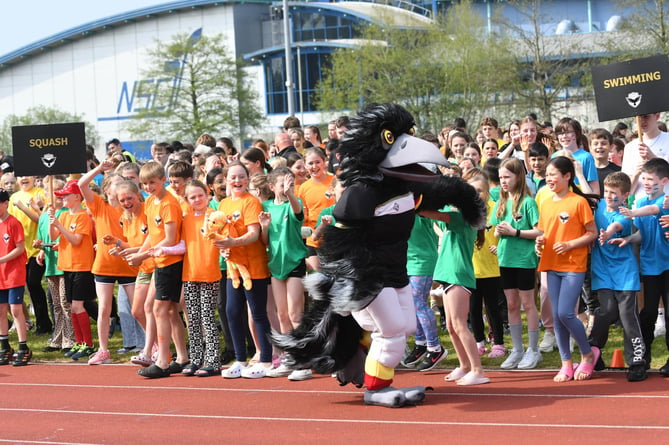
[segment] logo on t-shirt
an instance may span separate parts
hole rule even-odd
[[[232,215],[232,219],[235,221],[239,220],[241,217],[241,215],[240,211],[235,211]]]
[[[486,225],[485,227],[485,231],[488,232],[492,229],[493,226],[491,225]]]
[[[4,235],[3,233],[3,239],[5,243],[9,243],[10,239],[10,238],[9,234],[5,233]]]
[[[77,226],[76,223],[71,223],[69,227],[70,231],[73,232],[74,232]]]
[[[119,223],[122,228],[124,225],[124,224],[122,220],[119,220]]]
[[[520,213],[515,215],[514,216],[513,218],[515,222],[520,222],[523,218],[521,214]]]
[[[155,222],[157,226],[160,226],[162,222],[162,218],[160,216],[156,216],[154,219]]]
[[[566,223],[570,218],[570,217],[569,213],[565,212],[561,212],[558,216],[559,219],[562,224]]]
[[[148,232],[148,227],[145,225],[143,225],[140,230],[142,234],[146,235]]]

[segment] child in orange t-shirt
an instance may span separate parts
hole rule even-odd
[[[26,281],[26,269],[25,265],[27,260],[23,227],[17,219],[8,213],[10,195],[6,190],[0,189],[0,235],[4,241],[0,243],[0,365],[7,365],[13,359],[13,366],[26,366],[33,354],[27,345],[27,335],[25,321],[25,317],[23,313],[23,298]],[[11,311],[18,336],[19,345],[18,350],[15,354],[9,343],[8,332],[8,323],[7,314],[9,309]]]
[[[113,247],[109,252],[125,259],[138,252],[145,241],[148,234],[148,225],[140,190],[134,182],[128,180],[116,185],[117,200],[123,211],[120,221],[123,228],[123,235],[126,240],[108,235],[104,236],[104,243]],[[152,356],[153,350],[157,351],[156,338],[156,328],[153,310],[155,291],[151,284],[151,280],[155,266],[154,259],[149,257],[139,264],[131,310],[133,316],[145,331],[145,340],[142,351],[130,358],[132,363],[144,366],[148,366],[153,363]]]
[[[304,208],[304,227],[308,227],[310,231],[314,230],[320,214],[322,210],[335,204],[333,193],[330,192],[332,180],[335,176],[327,171],[326,155],[321,149],[313,147],[306,150],[304,157],[305,166],[311,178],[302,184],[296,194],[298,198],[302,201]],[[320,266],[316,250],[319,244],[309,235],[306,243],[309,249],[306,260],[308,269],[313,270],[319,270]]]
[[[91,271],[95,255],[93,245],[93,223],[90,217],[82,207],[83,197],[76,180],[71,180],[60,190],[54,193],[62,198],[64,207],[68,208],[69,212],[63,212],[56,220],[54,208],[49,208],[50,224],[50,239],[58,239],[58,268],[64,272],[66,298],[71,304],[71,316],[77,345],[65,354],[74,360],[91,355],[94,351],[89,318],[83,303],[95,299],[95,287],[93,275]]]
[[[184,252],[183,280],[186,311],[188,321],[189,351],[191,362],[183,368],[182,374],[190,376],[195,375],[204,377],[218,374],[220,366],[220,340],[215,315],[219,281],[221,277],[219,262],[219,250],[202,235],[207,216],[215,211],[209,207],[209,191],[201,181],[193,180],[186,185],[185,196],[191,208],[184,216],[181,234],[184,248],[168,247],[154,249],[154,254],[158,254]]]
[[[582,287],[586,271],[589,245],[597,238],[597,231],[590,203],[591,198],[583,194],[574,183],[575,172],[573,162],[565,157],[556,157],[549,162],[546,173],[546,185],[555,194],[542,202],[539,218],[538,229],[544,233],[536,239],[537,255],[541,256],[538,270],[547,272],[548,291],[553,311],[556,338],[563,366],[554,378],[554,382],[565,382],[573,379],[586,380],[591,378],[594,366],[600,355],[598,348],[589,345],[583,324],[576,316],[575,309]],[[570,335],[577,343],[583,359],[578,367],[574,370],[569,344]]]
[[[180,373],[188,361],[184,326],[179,314],[182,283],[183,255],[166,254],[154,257],[156,265],[152,279],[155,286],[155,300],[153,309],[156,325],[158,348],[157,360],[151,366],[137,370],[139,375],[149,378],[162,378],[174,373]],[[133,265],[138,265],[151,255],[153,249],[177,245],[181,238],[182,211],[177,199],[165,189],[165,176],[162,164],[150,160],[140,169],[140,180],[150,195],[145,202],[145,210],[148,226],[148,236],[138,252],[127,257],[128,262]],[[170,359],[170,336],[174,341],[177,352],[176,362]]]
[[[108,172],[115,166],[111,161],[103,161],[100,165],[89,171],[79,179],[78,184],[86,203],[88,209],[95,223],[96,241],[96,254],[92,269],[94,275],[96,292],[98,299],[98,316],[97,320],[99,347],[97,352],[89,359],[88,365],[111,364],[111,356],[108,346],[110,326],[110,319],[114,295],[114,286],[117,282],[126,294],[119,293],[119,313],[122,307],[127,312],[133,298],[137,270],[121,257],[110,253],[111,246],[104,243],[105,236],[110,235],[118,239],[124,238],[122,226],[119,224],[122,212],[116,197],[116,186],[125,180],[118,174]],[[134,348],[140,339],[143,344],[144,336],[135,319],[131,323],[127,322],[124,314],[122,330],[124,339],[124,345],[128,349]],[[102,190],[106,197],[107,201],[90,189],[89,184],[100,173],[106,174],[102,184]],[[133,338],[132,344],[127,344],[127,339]]]
[[[221,373],[224,378],[264,378],[267,370],[272,367],[272,348],[269,340],[270,326],[267,314],[267,293],[269,273],[267,250],[260,237],[261,230],[259,219],[262,208],[260,201],[248,193],[249,176],[245,166],[236,160],[228,166],[226,173],[228,196],[219,203],[219,210],[233,217],[234,228],[239,235],[215,241],[213,245],[224,250],[230,249],[230,257],[236,257],[241,246],[244,249],[252,284],[248,290],[242,284],[235,288],[229,274],[227,282],[227,300],[226,311],[235,348],[236,363]],[[248,303],[257,331],[260,348],[260,359],[258,364],[246,368],[246,327],[243,321],[243,313],[246,309],[246,303]]]

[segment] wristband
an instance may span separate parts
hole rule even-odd
[[[521,233],[520,229],[517,229],[516,231],[516,235],[514,236],[519,237],[520,237],[520,233]]]

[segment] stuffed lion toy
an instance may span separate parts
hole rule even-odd
[[[228,237],[237,237],[238,235],[233,223],[232,218],[221,211],[215,211],[207,215],[204,227],[204,237],[210,241],[214,241],[224,239]],[[252,290],[252,281],[246,263],[246,259],[242,250],[236,249],[236,253],[230,253],[226,260],[227,269],[234,288],[239,288],[241,281],[242,277],[245,290]]]

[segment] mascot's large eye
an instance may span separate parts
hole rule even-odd
[[[391,131],[386,129],[387,130],[383,130],[382,135],[383,141],[387,144],[392,145],[395,141],[395,137]]]
[[[410,128],[408,132],[410,134],[408,135],[414,136],[415,134],[415,130],[414,128]]]

